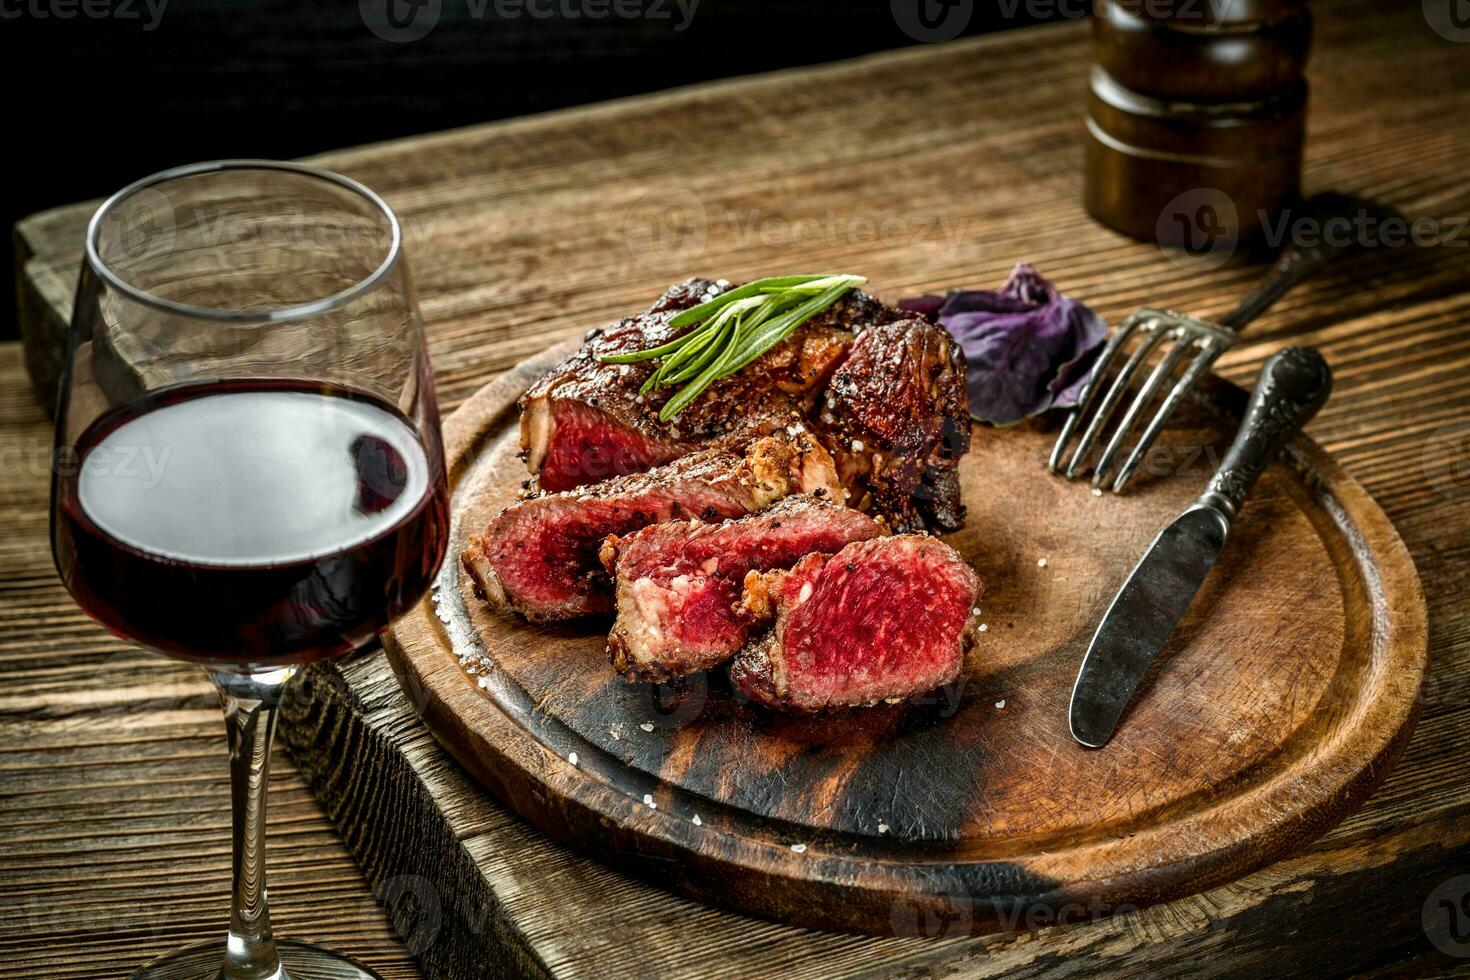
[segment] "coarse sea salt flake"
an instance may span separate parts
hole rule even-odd
[[[1001,699],[994,704],[997,709],[1004,709],[1006,705],[1006,699]]]
[[[568,754],[568,761],[572,766],[577,766],[579,762],[579,757],[577,752],[573,751]]]
[[[884,834],[888,832],[889,828],[889,824],[885,822],[879,821],[877,829],[880,834]]]
[[[651,809],[656,809],[656,804],[651,795],[652,794],[644,794],[643,801],[644,805]]]
[[[692,819],[692,823],[696,826],[702,826],[702,820],[698,814],[695,814]]]
[[[645,732],[650,733],[654,731],[654,725],[650,722],[644,722],[638,726]]]
[[[805,852],[807,848],[807,845],[800,843],[791,845],[791,850],[795,853],[800,854]]]
[[[988,632],[988,624],[982,623],[978,626],[978,632]]]
[[[1103,491],[1099,488],[1093,488],[1091,492],[1092,496],[1096,497],[1100,497],[1103,495]]]
[[[1043,568],[1047,566],[1047,558],[1039,558],[1037,562],[1038,567],[1042,567]]]

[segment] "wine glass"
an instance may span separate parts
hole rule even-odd
[[[107,199],[89,223],[57,418],[57,459],[52,486],[52,545],[58,572],[79,606],[110,631],[171,657],[200,663],[215,682],[225,711],[231,758],[233,817],[233,905],[227,937],[171,953],[135,974],[145,978],[355,978],[376,974],[332,950],[272,939],[263,858],[269,754],[282,687],[303,664],[348,653],[366,643],[422,597],[444,556],[448,523],[447,489],[432,376],[396,216],[378,195],[353,180],[311,167],[268,161],[221,161],[177,168],[140,180]]]

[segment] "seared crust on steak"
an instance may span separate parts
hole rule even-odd
[[[792,413],[805,414],[853,339],[853,331],[907,316],[864,293],[853,291],[803,325],[748,368],[715,383],[670,423],[660,422],[657,413],[676,389],[660,388],[640,396],[640,387],[657,366],[656,360],[620,365],[600,362],[602,356],[645,349],[668,341],[689,328],[669,328],[669,318],[730,288],[728,283],[692,278],[671,287],[646,311],[590,333],[584,345],[528,390],[521,400],[521,445],[528,467],[546,490],[559,491],[668,462],[698,448],[737,448],[786,424]]]
[[[740,613],[753,623],[774,620],[769,629],[757,636],[736,656],[730,671],[732,682],[748,697],[770,708],[803,713],[912,696],[951,682],[958,675],[981,584],[973,569],[949,546],[931,536],[903,535],[853,542],[834,554],[809,554],[788,571],[752,572],[746,577]]]
[[[897,531],[956,530],[964,523],[956,466],[971,444],[965,362],[959,346],[944,329],[916,317],[868,328],[853,342],[844,361],[835,371],[818,414],[819,430],[833,455],[852,506],[885,515]]]
[[[474,538],[460,559],[481,593],[493,606],[516,611],[533,621],[558,621],[612,610],[611,580],[599,561],[598,550],[609,535],[626,534],[653,523],[679,519],[714,521],[758,511],[793,493],[835,493],[837,486],[830,456],[807,431],[794,428],[756,441],[741,455],[717,449],[704,450],[645,473],[621,477],[571,491],[534,497],[506,507],[490,524],[483,535]]]
[[[811,551],[834,552],[850,542],[875,537],[885,532],[881,523],[860,512],[805,495],[787,498],[762,512],[718,524],[678,521],[649,526],[624,537],[608,537],[600,553],[605,567],[614,574],[617,618],[609,636],[608,649],[614,667],[630,681],[660,681],[711,668],[731,658],[747,640],[747,624],[735,614],[746,573],[789,567]]]

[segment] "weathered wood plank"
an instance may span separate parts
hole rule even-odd
[[[891,298],[917,288],[998,282],[1014,259],[1028,258],[1113,320],[1144,301],[1214,315],[1228,308],[1261,269],[1244,257],[1211,272],[1181,270],[1156,251],[1099,230],[1081,217],[1078,127],[1087,51],[1085,25],[1076,24],[759,78],[325,155],[322,159],[383,190],[406,219],[445,405],[455,405],[495,372],[642,302],[674,277],[697,271],[733,276],[814,264],[860,268]],[[1430,609],[1431,663],[1421,722],[1399,766],[1373,800],[1310,851],[1228,888],[1139,915],[1019,939],[846,945],[858,941],[723,916],[630,881],[545,840],[470,788],[445,794],[444,819],[470,860],[449,890],[483,898],[468,921],[507,937],[500,957],[470,953],[471,933],[442,930],[423,958],[435,976],[466,976],[552,969],[570,977],[666,971],[680,958],[710,974],[824,976],[843,968],[900,976],[1109,970],[1126,975],[1362,972],[1412,975],[1464,966],[1429,947],[1419,918],[1433,886],[1469,869],[1470,755],[1470,484],[1464,461],[1470,411],[1466,248],[1364,253],[1285,299],[1224,362],[1222,373],[1241,383],[1288,337],[1321,345],[1338,372],[1338,391],[1311,430],[1382,503],[1418,562]],[[131,651],[83,618],[54,579],[46,543],[46,424],[12,347],[1,347],[0,372],[0,848],[0,971],[19,976],[89,977],[128,968],[158,950],[215,934],[222,922],[227,881],[222,733],[204,687],[185,669]],[[1418,3],[1320,2],[1305,186],[1374,195],[1422,217],[1466,215],[1470,57],[1426,28]],[[419,976],[335,835],[282,756],[272,814],[271,855],[279,932],[331,942],[394,977]],[[87,204],[38,215],[19,226],[26,335],[57,338],[68,309]],[[458,778],[371,659],[343,668],[364,681],[343,690],[439,786]],[[703,248],[654,248],[655,205],[693,195],[705,217]],[[405,778],[359,738],[350,775],[367,789]],[[352,843],[376,882],[393,875],[383,820]],[[1293,943],[1264,945],[1267,924],[1286,921],[1299,930]],[[416,797],[384,794],[381,813],[396,813]]]
[[[288,733],[304,771],[339,825],[365,835],[349,841],[371,879],[403,897],[394,919],[431,977],[496,977],[498,965],[478,951],[503,942],[518,960],[531,945],[536,971],[563,977],[729,977],[930,976],[957,970],[964,975],[1042,977],[1061,972],[1167,975],[1193,966],[1212,975],[1319,975],[1369,969],[1409,956],[1445,967],[1454,962],[1428,946],[1419,915],[1430,892],[1470,859],[1470,790],[1415,776],[1413,749],[1375,802],[1307,850],[1246,879],[1185,900],[1112,919],[1093,919],[1104,910],[1077,907],[1072,924],[1022,936],[971,937],[949,934],[954,924],[917,918],[910,925],[923,936],[875,939],[801,930],[713,910],[574,855],[487,799],[426,733],[386,664],[376,657],[311,671],[311,692],[288,719]],[[1444,747],[1446,731],[1427,725],[1415,742]],[[1416,787],[1413,807],[1392,806],[1404,783]],[[417,803],[407,833],[397,807]],[[440,837],[458,842],[448,849],[433,842]]]

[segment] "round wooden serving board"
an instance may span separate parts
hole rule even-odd
[[[737,700],[720,671],[676,689],[629,685],[612,673],[604,651],[606,621],[543,629],[491,611],[475,598],[456,561],[447,561],[434,595],[395,627],[386,644],[404,687],[439,740],[486,787],[543,831],[658,883],[711,903],[804,925],[892,934],[1006,931],[1107,914],[1196,892],[1256,869],[1324,831],[1373,790],[1396,758],[1413,723],[1426,657],[1426,612],[1415,568],[1391,524],[1370,497],[1310,440],[1301,437],[1260,482],[1213,573],[1106,749],[1085,750],[1068,735],[1067,706],[1078,664],[1108,602],[1159,529],[1199,494],[1244,402],[1241,390],[1212,377],[1189,417],[1174,426],[1127,497],[1101,496],[1044,471],[1053,432],[1041,426],[978,430],[962,470],[968,525],[949,539],[985,579],[981,635],[957,684],[914,703],[805,718],[781,717]],[[527,474],[517,457],[516,396],[571,348],[557,348],[491,382],[445,422],[455,521],[451,555],[515,496]]]

